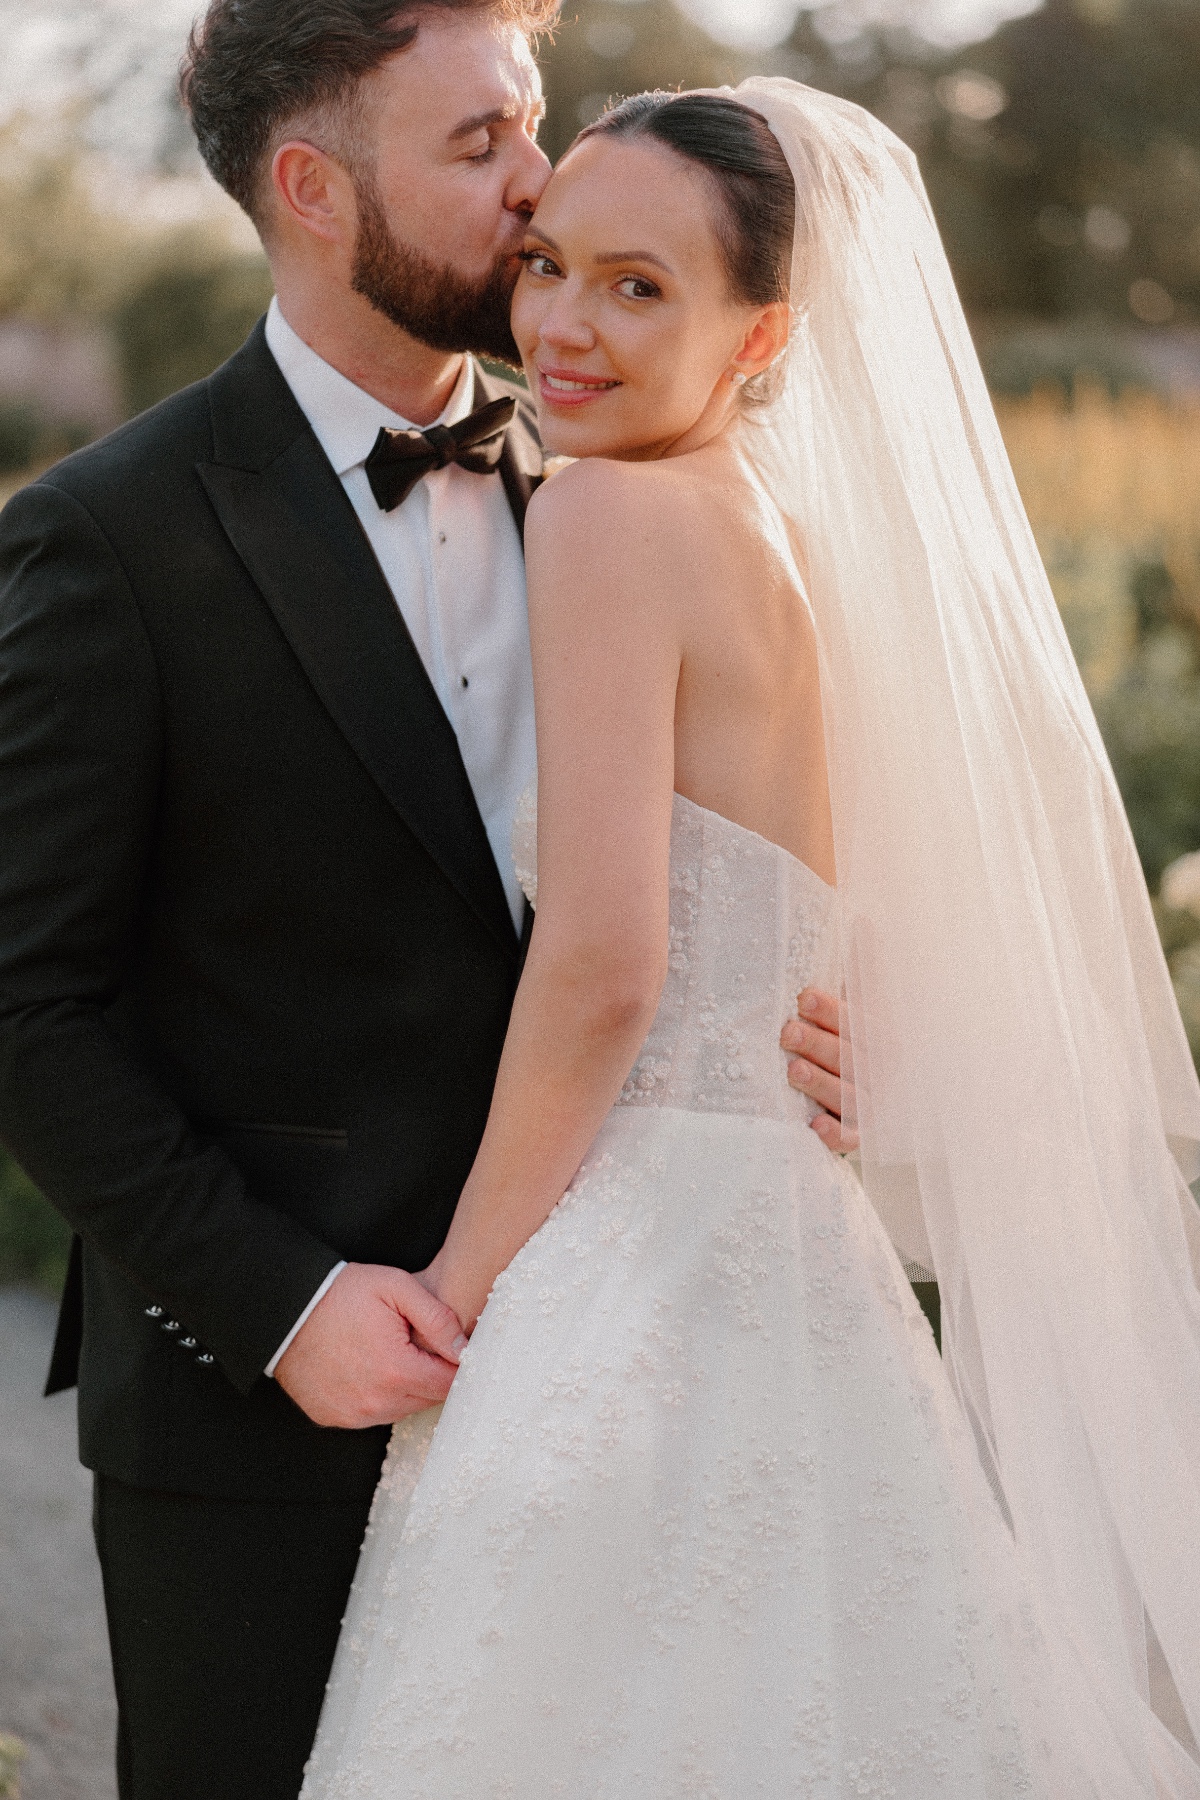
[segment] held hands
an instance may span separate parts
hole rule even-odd
[[[780,1036],[781,1047],[789,1053],[788,1080],[792,1087],[815,1101],[824,1110],[813,1119],[811,1128],[832,1152],[851,1152],[859,1146],[858,1134],[842,1124],[843,1100],[838,1004],[831,996],[810,987],[798,995],[798,1018],[787,1021]]]
[[[427,1268],[415,1276],[429,1292],[461,1321],[461,1329],[470,1337],[487,1300],[491,1285],[488,1275],[477,1271],[473,1275],[468,1265],[456,1270],[448,1253],[449,1246],[445,1244]]]
[[[467,1341],[459,1313],[473,1325],[486,1296],[486,1287],[464,1270],[456,1280],[443,1251],[419,1277],[388,1266],[349,1264],[339,1275],[276,1366],[275,1379],[316,1425],[355,1429],[388,1424],[445,1400]],[[837,1002],[817,989],[805,989],[798,997],[798,1017],[787,1022],[781,1034],[781,1048],[789,1055],[788,1082],[822,1107],[811,1127],[831,1151],[846,1152],[858,1147],[857,1133],[842,1125],[843,1091]]]
[[[411,1274],[388,1266],[349,1264],[337,1277],[276,1366],[275,1379],[316,1425],[355,1429],[392,1423],[445,1400],[467,1341],[456,1315]]]

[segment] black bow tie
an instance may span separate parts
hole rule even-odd
[[[372,491],[380,508],[389,512],[399,505],[426,474],[454,463],[472,472],[488,474],[498,467],[503,451],[506,433],[516,410],[516,400],[508,397],[485,405],[451,427],[435,425],[423,430],[382,428],[364,464]]]

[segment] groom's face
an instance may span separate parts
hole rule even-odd
[[[420,341],[442,350],[477,350],[517,362],[508,320],[525,228],[550,175],[550,166],[535,140],[544,109],[538,70],[524,34],[479,12],[435,11],[425,16],[414,45],[385,62],[363,85],[359,134],[363,146],[353,173],[359,215],[352,284],[375,308]]]

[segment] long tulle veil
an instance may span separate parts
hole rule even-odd
[[[733,94],[768,120],[798,184],[793,336],[778,397],[748,415],[743,435],[751,471],[779,508],[810,600],[819,641],[838,873],[844,1006],[865,1186],[908,1267],[934,1271],[941,1286],[946,1367],[1032,1589],[1087,1676],[1111,1737],[1105,1797],[1200,1794],[1200,1766],[1161,1731],[1146,1699],[1166,1667],[1195,1738],[1200,1740],[1200,1216],[1185,1184],[1200,1168],[1200,1095],[1123,809],[1018,493],[913,154],[861,108],[783,80],[751,79]]]

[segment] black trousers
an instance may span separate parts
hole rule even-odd
[[[134,1488],[101,1475],[94,1480],[94,1529],[103,1578],[118,1707],[117,1765],[120,1800],[297,1800],[369,1512],[370,1500],[328,1504],[228,1501]]]

